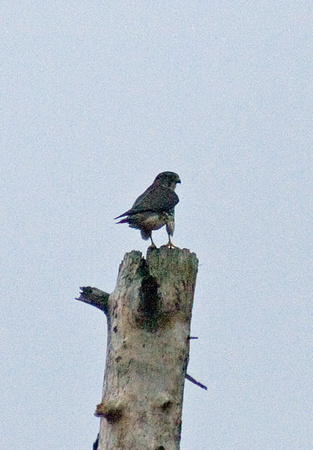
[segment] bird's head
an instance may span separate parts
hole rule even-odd
[[[180,177],[176,174],[177,173],[166,171],[168,172],[163,172],[157,175],[157,176],[154,181],[155,183],[159,183],[172,189],[173,191],[175,188],[177,183],[181,183]]]

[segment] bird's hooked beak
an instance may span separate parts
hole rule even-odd
[[[173,181],[170,187],[172,190],[175,190],[176,186],[179,182],[180,185],[181,181],[179,177],[177,180]]]

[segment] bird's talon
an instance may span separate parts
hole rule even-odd
[[[170,240],[166,245],[162,246],[166,248],[173,249],[178,248],[178,247],[174,245]]]

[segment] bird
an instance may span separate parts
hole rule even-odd
[[[156,247],[152,237],[152,230],[157,230],[165,225],[169,240],[165,247],[171,248],[175,248],[171,241],[171,236],[173,236],[175,223],[174,218],[174,208],[179,201],[178,195],[174,191],[177,183],[181,183],[180,177],[175,172],[166,171],[157,175],[154,181],[135,201],[132,207],[121,215],[117,216],[114,220],[125,217],[117,223],[127,223],[132,228],[141,230],[141,237],[145,240],[151,239],[151,247]]]

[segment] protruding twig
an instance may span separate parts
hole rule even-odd
[[[189,380],[191,382],[203,389],[207,390],[207,387],[199,382],[197,381],[192,377],[186,373],[185,378]]]
[[[101,310],[106,314],[107,314],[107,309],[109,294],[97,288],[96,288],[88,286],[86,287],[80,287],[81,290],[80,297],[75,299],[81,301],[96,307]]]

